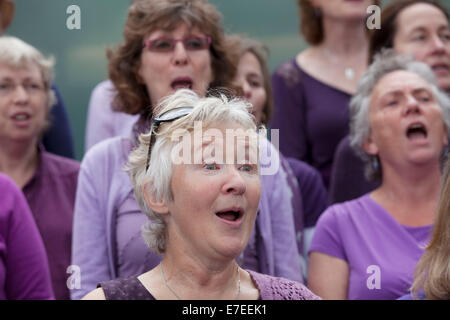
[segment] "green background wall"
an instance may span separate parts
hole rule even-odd
[[[70,119],[73,131],[76,149],[76,159],[81,160],[84,153],[85,122],[90,94],[95,85],[107,77],[106,66],[105,48],[110,47],[121,41],[129,0],[16,0],[16,14],[7,34],[16,36],[35,46],[47,55],[53,55],[56,59],[56,83],[62,94]],[[272,71],[281,62],[293,56],[306,45],[297,33],[298,26],[297,7],[295,0],[210,0],[223,13],[223,22],[228,32],[244,33],[266,43],[271,51],[269,64]],[[77,4],[81,10],[81,30],[68,30],[66,26],[67,15],[66,10],[70,4]]]

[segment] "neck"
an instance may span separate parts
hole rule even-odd
[[[332,53],[333,55],[346,57],[350,56],[361,55],[367,56],[368,46],[368,42],[365,25],[359,21],[346,21],[329,18],[324,17],[323,21],[324,41],[317,47],[320,49]]]
[[[0,172],[4,173],[10,177],[18,186],[22,188],[35,171],[38,161],[38,152],[35,141],[13,142],[9,141],[0,141],[2,146],[0,154]]]
[[[173,250],[168,246],[167,251],[162,262],[161,261],[165,277],[165,281],[176,294],[182,299],[205,299],[205,295],[210,299],[234,299],[237,297],[240,285],[238,270],[239,267],[234,259],[230,261],[211,261],[204,258],[200,259],[184,250]]]
[[[387,210],[403,224],[417,226],[430,224],[433,222],[436,208],[439,196],[440,184],[440,178],[441,176],[438,162],[432,164],[411,168],[396,169],[383,166],[383,182],[380,188],[375,191],[372,195],[374,199],[385,205]]]

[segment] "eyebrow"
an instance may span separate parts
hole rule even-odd
[[[403,94],[403,90],[401,90],[397,89],[397,90],[388,91],[381,96],[381,100],[382,99],[391,95],[395,95],[396,96],[401,95]],[[430,88],[424,87],[421,87],[413,89],[413,94],[416,94],[424,92],[428,93],[432,95],[432,91]]]

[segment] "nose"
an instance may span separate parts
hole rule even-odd
[[[406,105],[404,109],[404,115],[414,114],[418,114],[421,112],[420,105],[418,101],[414,96],[410,95],[407,98]]]
[[[249,100],[251,97],[251,88],[248,82],[249,81],[243,81],[242,85],[242,89],[244,94],[245,99]]]
[[[184,46],[182,42],[181,41],[177,43],[176,44],[173,53],[173,63],[178,66],[185,65],[187,64],[188,60],[188,55],[187,51]]]
[[[28,93],[22,85],[17,85],[13,93],[13,99],[14,103],[21,104],[23,104],[27,102],[29,98],[29,94]]]
[[[226,180],[224,184],[223,185],[222,191],[227,194],[236,195],[241,195],[245,193],[246,191],[246,184],[241,174],[238,170],[235,165],[227,165],[226,176]]]
[[[446,45],[439,35],[435,35],[432,39],[432,48],[434,53],[441,53],[445,52],[446,46]]]

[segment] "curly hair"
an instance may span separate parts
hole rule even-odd
[[[143,46],[143,39],[151,32],[158,29],[169,31],[174,30],[182,21],[190,28],[198,28],[213,40],[210,49],[211,59],[211,66],[213,73],[213,80],[209,88],[230,86],[236,67],[236,63],[229,54],[223,28],[221,24],[222,16],[213,5],[204,0],[141,0],[133,3],[130,7],[123,33],[124,39],[122,43],[118,45],[116,49],[107,51],[107,56],[109,60],[108,69],[109,76],[115,87],[117,93],[113,102],[114,110],[130,114],[151,113],[148,108],[151,104],[151,99],[146,87],[138,74],[140,66],[140,58]]]

